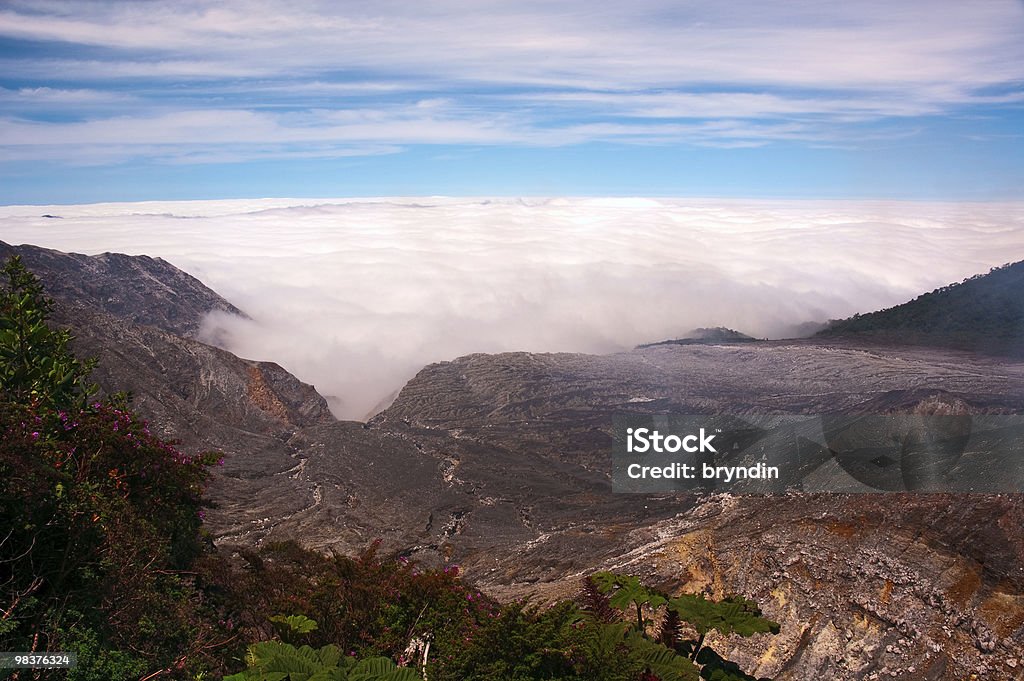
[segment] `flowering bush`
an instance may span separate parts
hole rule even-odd
[[[50,307],[34,278],[14,259],[5,266],[0,299],[0,507],[0,644],[2,650],[79,652],[78,667],[67,675],[71,680],[132,678],[161,669],[167,675],[184,674],[222,634],[202,618],[203,600],[191,582],[190,567],[204,547],[200,527],[207,467],[218,459],[213,453],[190,457],[151,434],[146,424],[130,411],[123,396],[94,400],[87,378],[92,363],[77,361],[67,347],[71,336],[45,325]]]

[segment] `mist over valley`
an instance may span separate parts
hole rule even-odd
[[[4,240],[90,254],[108,251],[164,258],[200,279],[248,315],[214,311],[204,321],[198,337],[243,357],[277,362],[327,396],[333,412],[343,418],[364,419],[387,404],[422,366],[472,353],[513,351],[607,353],[683,336],[697,328],[727,327],[758,338],[785,338],[809,334],[815,323],[884,308],[1024,256],[1024,205],[1017,203],[963,203],[604,198],[498,199],[436,197],[327,200],[247,200],[0,207]]]

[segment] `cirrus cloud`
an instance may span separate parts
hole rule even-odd
[[[267,0],[106,2],[12,0],[0,12],[0,35],[15,44],[0,60],[10,84],[0,100],[0,140],[9,161],[27,160],[35,147],[43,158],[81,163],[111,163],[126,159],[245,158],[236,145],[268,146],[248,157],[272,156],[287,144],[294,155],[329,157],[418,144],[558,146],[591,142],[738,147],[773,143],[848,144],[875,132],[867,126],[906,119],[976,113],[977,107],[1020,109],[1024,76],[1024,7],[1011,0],[970,3],[942,2],[772,3],[648,0],[633,3],[490,0],[483,2],[271,2]],[[106,109],[93,100],[71,120],[65,120],[80,102],[57,93],[108,92]],[[445,103],[431,114],[417,108],[433,99]],[[225,147],[205,155],[196,153],[196,145]],[[34,92],[34,110],[18,103]],[[133,97],[128,113],[119,97]],[[159,145],[182,145],[180,154]],[[915,135],[916,122],[903,129]]]

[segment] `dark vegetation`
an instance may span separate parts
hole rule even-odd
[[[644,348],[665,345],[684,345],[705,344],[738,343],[753,342],[758,339],[746,334],[724,327],[702,328],[693,329],[685,338],[661,341],[637,346],[639,348]]]
[[[1024,356],[1024,261],[992,269],[989,273],[976,275],[958,283],[942,287],[906,303],[870,314],[856,315],[846,320],[834,320],[816,336],[827,338],[855,336],[860,340],[875,340],[888,343],[940,346],[999,355]]]
[[[557,679],[636,681],[699,679],[738,681],[753,679],[708,646],[708,638],[778,632],[778,625],[763,618],[756,604],[736,596],[718,602],[694,595],[671,597],[626,576],[600,572],[585,582],[582,598],[543,608],[522,603],[499,604],[460,579],[457,567],[426,571],[403,559],[379,555],[376,545],[353,557],[317,554],[292,543],[270,544],[259,550],[216,551],[202,529],[204,487],[218,454],[187,455],[152,434],[146,422],[133,413],[124,394],[98,398],[88,379],[92,364],[78,360],[69,349],[71,335],[46,324],[51,307],[36,279],[14,257],[3,267],[0,285],[0,651],[76,652],[79,664],[71,671],[0,669],[0,678],[99,681],[229,678],[233,681],[408,681],[425,677],[433,681]]]

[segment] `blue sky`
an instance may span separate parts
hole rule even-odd
[[[803,2],[638,0],[633,2],[500,0],[411,2],[117,1],[8,0],[0,5],[0,204],[275,196],[488,195],[612,195],[993,200],[1024,199],[1024,6],[1020,0]]]

